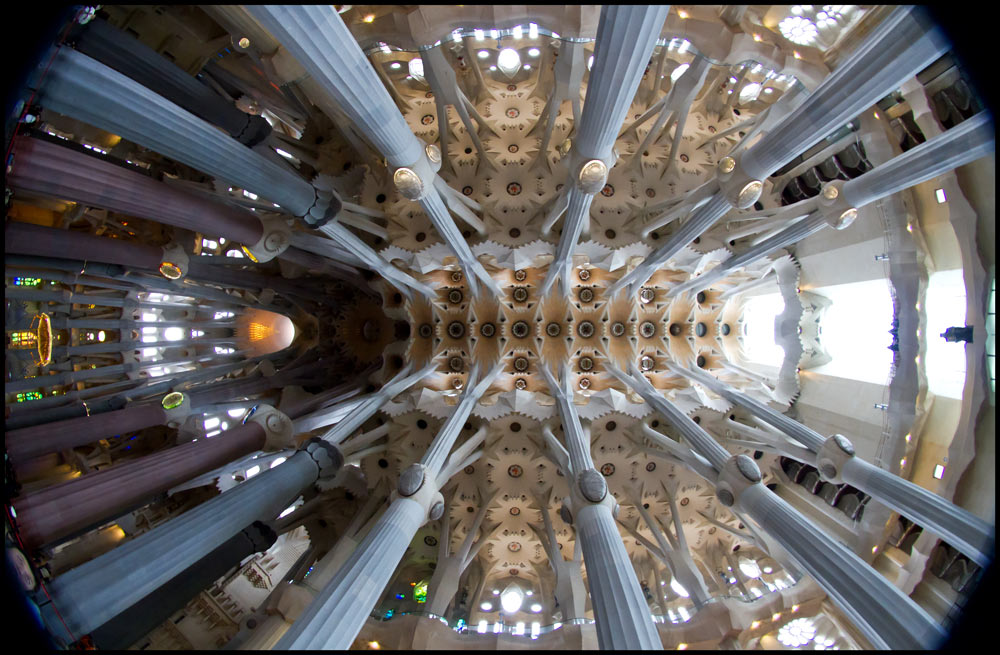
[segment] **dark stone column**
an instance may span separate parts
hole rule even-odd
[[[266,432],[258,423],[250,422],[226,431],[210,439],[200,439],[47,488],[30,495],[14,500],[20,537],[26,547],[33,548],[76,534],[122,514],[177,485],[265,447]]]
[[[83,255],[86,260],[121,265],[125,267],[157,271],[163,259],[163,247],[102,237],[85,233],[11,221],[5,226],[4,241],[4,253],[59,258],[69,255],[78,257]]]
[[[267,524],[257,521],[250,526],[231,538],[150,594],[93,631],[91,637],[97,647],[103,650],[124,650],[150,632],[193,598],[245,558],[268,549],[277,540],[277,535]]]

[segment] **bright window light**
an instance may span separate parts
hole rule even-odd
[[[400,62],[393,62],[389,65],[391,69],[396,70],[400,69],[402,65],[401,64]]]
[[[682,621],[686,621],[690,619],[690,614],[684,606],[678,606],[678,613],[680,616]]]
[[[503,592],[500,599],[501,605],[505,613],[510,614],[514,614],[520,610],[524,598],[523,593],[517,585],[512,585]]]
[[[215,428],[219,426],[221,422],[220,418],[216,417],[212,417],[204,420],[204,427],[207,431]]]
[[[761,571],[756,562],[746,559],[740,560],[739,566],[740,570],[749,578],[759,578],[761,575]]]
[[[686,53],[689,49],[691,44],[687,39],[683,40],[678,49],[678,54],[682,54]]]
[[[890,331],[894,316],[893,305],[888,281],[884,279],[837,285],[813,291],[832,300],[832,305],[824,310],[820,324],[821,332],[820,341],[833,360],[812,370],[818,373],[883,385],[887,383],[893,359],[893,351],[889,350],[893,340]]]
[[[235,418],[241,417],[245,413],[245,409],[241,408],[235,408],[227,411],[228,416]]]
[[[143,312],[142,315],[142,320],[148,322],[154,322],[158,320],[157,314],[150,312]]]
[[[292,159],[293,155],[281,149],[276,148],[275,151],[277,154],[288,159]]]
[[[244,256],[242,252],[237,250],[231,250],[226,253],[227,258],[228,257],[239,258],[244,258]]]
[[[496,71],[497,69],[498,68],[494,65],[491,65],[489,68],[490,71]]]
[[[519,636],[524,634],[525,630],[525,624],[522,620],[516,623],[515,629],[513,634]]]
[[[500,37],[499,31],[497,29],[494,29],[490,30],[490,35],[492,39],[499,39]]]
[[[493,624],[493,630],[494,634],[499,634],[502,630],[502,624],[498,622],[497,622]]]
[[[752,297],[745,303],[743,316],[744,322],[744,334],[743,345],[746,358],[750,361],[780,367],[784,358],[784,350],[775,341],[775,320],[784,310],[784,301],[780,293],[772,293]]]
[[[523,30],[521,25],[516,25],[512,31],[512,35],[514,39],[521,39],[523,35]]]
[[[807,618],[798,618],[782,626],[778,633],[777,638],[781,643],[792,648],[797,648],[804,645],[813,639],[816,633],[816,629],[811,619]]]
[[[178,327],[169,327],[164,330],[164,336],[166,340],[171,341],[178,341],[183,339],[185,335],[185,332],[184,328]]]
[[[587,64],[588,70],[592,70],[592,66],[594,61],[594,57],[592,54],[588,59]]]
[[[528,55],[531,57],[538,57],[540,54],[540,50],[537,48],[530,48],[528,51]]]
[[[497,596],[501,593],[500,592],[499,589],[493,589],[492,591],[492,595]]]
[[[530,606],[530,611],[534,613],[536,613],[541,612],[542,608],[542,605],[538,603],[535,603]]]
[[[474,32],[474,36],[477,41],[480,41],[484,39],[484,31],[480,29],[475,29]]]
[[[477,633],[483,634],[487,632],[488,623],[485,619],[480,621],[477,627]]]
[[[408,70],[410,75],[419,80],[423,80],[424,70],[422,59],[418,58],[414,58],[409,61]]]
[[[761,89],[761,85],[758,83],[751,83],[744,85],[739,94],[739,101],[743,104],[749,103],[757,99]]]
[[[814,42],[818,34],[817,26],[811,21],[805,18],[798,16],[790,16],[781,21],[778,25],[779,30],[786,39],[800,45],[809,45]]]
[[[962,327],[966,325],[966,293],[963,272],[960,268],[932,273],[929,278],[926,295],[926,315],[927,319],[926,340],[927,345],[925,364],[929,390],[936,395],[958,399],[962,397],[965,385],[966,371],[966,355],[965,342],[948,342],[941,336],[949,327]]]
[[[482,611],[487,612],[492,611],[493,607],[492,603],[488,601],[485,601],[481,603],[480,608]]]
[[[945,192],[943,188],[939,188],[935,190],[936,200],[940,204],[946,203],[947,199]]]
[[[533,639],[538,637],[540,633],[540,622],[533,622],[531,625],[531,636]]]
[[[477,56],[481,59],[485,59],[489,57],[489,52],[485,50],[480,50],[477,54]]]
[[[671,589],[680,596],[685,598],[689,598],[689,593],[675,578],[671,580],[670,585]]]
[[[508,76],[513,75],[517,72],[521,65],[520,57],[515,49],[511,48],[506,48],[500,51],[497,60],[497,65],[500,70]]]
[[[274,468],[285,462],[287,458],[283,457],[279,457],[274,460],[271,463],[269,468]]]
[[[529,23],[529,38],[534,39],[538,37],[538,28],[537,24],[533,23]]]
[[[261,470],[259,465],[255,465],[246,471],[246,480],[258,474]]]
[[[942,479],[945,471],[945,466],[941,464],[937,464],[934,469],[933,476],[936,479]]]
[[[758,587],[754,587],[750,589],[750,590],[753,595],[758,598],[762,596],[763,596],[763,591]]]
[[[292,513],[296,510],[296,506],[294,505],[289,507],[284,510],[279,514],[278,518],[283,518],[288,515]]]
[[[678,66],[670,75],[672,82],[676,82],[688,69],[691,64],[685,63]]]
[[[248,198],[252,200],[256,200],[258,199],[258,195],[250,192],[246,190],[243,190],[243,195]]]

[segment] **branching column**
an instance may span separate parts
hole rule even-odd
[[[455,467],[444,462],[479,397],[485,392],[501,369],[499,364],[478,383],[469,385],[460,402],[435,438],[419,464],[414,464],[402,473],[392,503],[330,582],[301,617],[277,644],[278,649],[346,649],[353,642],[420,526],[428,520],[436,520],[444,513],[444,502],[439,490],[447,480],[443,473]],[[475,380],[479,374],[477,366],[470,373],[470,380]],[[464,459],[461,448],[455,453]]]
[[[628,284],[634,291],[684,246],[701,234],[732,208],[747,209],[760,197],[765,179],[777,169],[876,102],[936,59],[950,48],[948,40],[937,29],[930,28],[918,9],[906,7],[897,9],[875,29],[865,42],[798,107],[777,124],[752,147],[736,157],[726,157],[720,161],[716,180],[718,191],[708,203],[694,213],[685,225],[634,269],[609,288],[609,292],[616,292]]]
[[[716,475],[716,495],[722,505],[749,516],[791,555],[853,620],[875,647],[922,649],[935,648],[945,636],[942,628],[931,616],[898,588],[844,545],[830,537],[816,524],[803,516],[763,485],[759,469],[752,459],[744,455],[733,456],[690,418],[657,391],[634,365],[628,376],[609,364],[610,372],[641,395],[646,402],[668,419],[699,454],[708,460]]]
[[[601,649],[661,649],[662,645],[614,518],[618,510],[617,502],[608,491],[604,477],[595,469],[591,455],[589,429],[582,426],[572,401],[572,393],[564,367],[562,373],[562,384],[556,381],[546,366],[542,364],[541,369],[556,400],[563,426],[570,472],[571,520],[576,530],[587,569],[590,593]]]
[[[53,602],[39,607],[51,633],[72,641],[111,619],[153,592],[256,520],[270,521],[318,478],[329,478],[339,470],[342,459],[334,447],[313,439],[307,446],[279,466],[267,470],[257,476],[99,557],[71,570],[53,581],[48,587]],[[72,634],[66,636],[63,621]]]
[[[995,546],[995,528],[987,522],[940,496],[857,457],[851,442],[840,434],[826,438],[808,427],[733,389],[705,373],[671,366],[675,371],[715,392],[730,402],[745,408],[755,416],[801,443],[806,449],[784,446],[780,443],[771,444],[788,456],[815,466],[824,480],[836,484],[845,482],[866,493],[925,528],[936,533],[953,546],[984,567],[992,559]]]
[[[589,213],[594,195],[604,188],[609,171],[615,164],[614,143],[652,53],[669,9],[666,5],[643,6],[603,5],[595,44],[594,61],[589,80],[586,98],[572,151],[567,209],[562,233],[555,257],[540,288],[540,295],[546,294],[557,277],[561,277],[563,295],[568,295],[568,274],[571,258],[581,234],[589,224]],[[558,111],[558,107],[552,107],[549,111]]]

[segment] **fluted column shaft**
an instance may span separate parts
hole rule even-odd
[[[752,179],[762,180],[789,161],[874,104],[886,94],[922,70],[951,48],[949,41],[941,32],[932,26],[930,15],[912,7],[900,7],[874,29],[872,34],[797,108],[777,124],[743,155],[741,165]]]
[[[69,200],[203,233],[221,236],[240,243],[254,245],[264,232],[260,220],[251,212],[193,195],[151,178],[137,170],[129,170],[114,163],[36,138],[21,138],[15,143],[14,164],[7,183],[16,191],[32,192]]]
[[[129,268],[157,271],[163,259],[163,248],[156,246],[107,238],[86,233],[41,226],[13,221],[9,221],[5,227],[4,238],[4,253],[59,258],[69,255],[76,256],[84,255],[87,260],[120,265]]]
[[[320,472],[319,464],[307,451],[299,451],[279,466],[268,470],[193,509],[58,577],[49,586],[49,592],[63,620],[75,636],[86,634],[150,594],[230,538],[245,526],[257,520],[270,521],[301,493],[303,489],[315,481]],[[47,604],[41,610],[47,626],[54,633],[62,633],[62,623]]]
[[[556,256],[541,288],[542,293],[548,292],[556,276],[562,276],[564,293],[568,291],[568,268],[580,234],[588,222],[593,196],[600,188],[583,190],[580,186],[581,169],[588,161],[601,160],[609,171],[614,165],[613,146],[653,51],[670,5],[633,6],[607,5],[601,8],[601,17],[595,41],[594,60],[575,142],[569,179],[570,195],[564,226]],[[550,111],[557,112],[559,107],[552,107]]]
[[[276,542],[277,534],[264,524],[258,522],[238,533],[210,552],[155,591],[91,632],[92,641],[102,650],[123,650],[136,642],[170,617],[176,611],[245,558],[268,549]]]
[[[248,11],[276,38],[282,43],[317,83],[336,100],[337,104],[385,157],[391,168],[408,167],[424,168],[427,161],[423,144],[412,132],[355,39],[332,6],[281,6],[248,6]],[[434,172],[428,170],[419,175],[425,188],[418,201],[441,236],[456,253],[471,283],[475,276],[491,287],[496,284],[475,258],[433,185]]]
[[[131,78],[158,94],[207,121],[219,126],[243,144],[252,146],[263,141],[272,131],[264,117],[246,114],[232,104],[145,44],[100,19],[95,19],[84,28],[74,44],[76,49]]]
[[[311,185],[286,168],[268,159],[221,132],[212,125],[160,96],[126,76],[83,54],[66,47],[60,47],[38,91],[40,103],[47,108],[67,115],[113,133],[239,187],[253,190],[297,216],[305,216],[317,204],[317,193]]]
[[[266,432],[258,423],[248,422],[213,437],[199,439],[80,477],[14,500],[22,542],[30,548],[49,543],[97,525],[101,520],[114,518],[134,508],[158,494],[192,478],[208,472],[265,447]]]

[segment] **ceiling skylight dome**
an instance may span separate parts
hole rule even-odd
[[[676,82],[688,69],[691,65],[687,63],[684,63],[677,67],[671,74],[671,78],[672,82]]]
[[[801,45],[811,45],[816,39],[818,34],[818,30],[815,24],[811,21],[800,16],[790,16],[781,21],[778,26],[783,36],[794,43]]]
[[[816,633],[816,629],[811,619],[805,618],[800,618],[792,621],[781,627],[777,636],[778,641],[787,646],[795,648],[802,646],[812,640]]]
[[[422,59],[418,58],[414,58],[409,61],[408,68],[409,74],[415,78],[421,81],[425,78],[423,78],[424,71]]]
[[[757,99],[761,90],[761,85],[758,83],[751,83],[744,85],[739,94],[739,100],[741,104],[747,104]]]
[[[516,585],[511,585],[500,596],[501,605],[505,613],[509,614],[513,614],[519,611],[522,605],[524,599],[524,595],[520,588]]]
[[[509,76],[516,74],[521,66],[521,61],[518,52],[512,48],[506,48],[500,51],[497,60],[497,65],[500,71]]]

